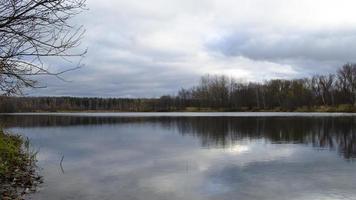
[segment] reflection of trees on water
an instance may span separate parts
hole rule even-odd
[[[356,158],[356,118],[300,118],[295,118],[196,118],[177,120],[177,126],[180,133],[185,134],[193,135],[201,139],[203,146],[220,146],[224,147],[242,139],[257,139],[262,138],[274,143],[287,143],[310,144],[317,148],[337,149],[339,153],[346,158]]]
[[[10,115],[6,116],[0,116],[0,125],[3,125],[5,127],[43,127],[66,126],[90,125],[97,125],[112,124],[123,123],[142,122],[146,121],[144,119],[112,117],[94,117],[72,116],[60,116],[38,115],[33,115],[29,116],[23,115]]]
[[[203,147],[228,147],[235,142],[242,140],[249,140],[262,138],[273,143],[287,143],[310,144],[317,148],[325,148],[338,150],[341,155],[347,159],[356,158],[356,118],[350,117],[250,117],[153,117],[149,118],[139,117],[89,117],[67,116],[46,116],[39,115],[35,116],[14,116],[0,117],[0,121],[8,127],[18,126],[23,127],[48,126],[63,126],[86,125],[116,124],[143,123],[158,125],[166,129],[176,129],[183,135],[191,135],[200,139]]]

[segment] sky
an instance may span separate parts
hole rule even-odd
[[[28,96],[56,96],[141,97],[158,97],[165,94],[174,95],[182,87],[186,88],[197,84],[201,76],[208,74],[226,75],[242,81],[262,81],[274,78],[283,78],[288,79],[335,72],[337,68],[348,62],[356,62],[356,1],[352,0],[210,0],[152,0],[148,1],[136,0],[87,0],[87,10],[73,19],[73,23],[85,26],[86,32],[80,48],[89,50],[81,62],[83,66],[77,70],[68,72],[62,76],[67,82],[51,77],[41,77],[40,82],[47,88],[26,90]],[[53,71],[69,68],[77,65],[76,61],[68,62],[58,58],[47,61],[48,68]]]

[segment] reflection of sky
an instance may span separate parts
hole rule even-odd
[[[271,144],[262,139],[237,141],[226,148],[202,148],[198,139],[186,135],[182,138],[177,129],[166,129],[154,123],[129,123],[127,124],[41,128],[17,128],[13,130],[29,137],[36,149],[39,149],[39,162],[45,181],[40,192],[34,195],[33,199],[129,199],[159,200],[164,199],[176,200],[224,199],[272,199],[276,200],[293,199],[356,199],[356,184],[355,163],[345,161],[334,152],[324,151],[316,151],[306,145],[288,144]],[[59,161],[64,154],[64,174],[60,171]]]

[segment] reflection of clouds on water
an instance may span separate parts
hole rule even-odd
[[[88,129],[92,126],[112,124],[112,125],[119,124],[122,126],[148,126],[155,127],[157,132],[161,129],[168,129],[171,131],[178,131],[180,135],[194,136],[198,138],[202,146],[209,148],[227,148],[233,146],[237,141],[248,140],[265,139],[266,143],[293,143],[310,145],[317,149],[324,149],[337,150],[340,155],[347,159],[352,159],[356,157],[356,134],[354,131],[356,118],[351,115],[337,114],[331,114],[328,118],[328,114],[296,114],[290,113],[283,117],[281,113],[273,114],[267,112],[267,117],[256,117],[256,114],[247,113],[245,118],[243,114],[235,114],[240,117],[228,117],[226,116],[218,117],[208,113],[205,117],[164,117],[148,117],[141,113],[142,117],[123,117],[117,114],[101,114],[97,116],[94,114],[74,114],[67,116],[65,114],[51,115],[39,114],[41,115],[26,115],[0,116],[0,120],[4,122],[9,127],[49,127],[58,126],[65,127],[82,126],[82,129]],[[57,131],[48,135],[62,135],[62,129],[58,129]],[[146,138],[142,137],[141,139],[150,140],[154,140],[154,137],[150,138]],[[104,140],[107,138],[99,138]]]
[[[230,153],[233,154],[240,154],[245,152],[249,150],[249,147],[245,145],[233,145],[229,147],[228,146],[225,150],[224,148],[225,151]]]
[[[338,198],[343,193],[346,199],[355,199],[355,186],[354,163],[345,161],[334,152],[328,151],[316,151],[308,144],[293,142],[273,142],[279,140],[274,136],[274,131],[265,126],[256,127],[254,123],[249,124],[232,121],[214,120],[215,124],[204,125],[202,119],[178,119],[146,121],[129,121],[114,123],[106,123],[98,125],[78,126],[23,128],[16,128],[16,131],[22,133],[32,139],[34,145],[40,149],[39,156],[45,179],[42,191],[34,196],[34,199],[80,199],[92,200],[99,199],[191,200],[220,199],[271,199],[275,200],[294,199],[326,199],[330,197]],[[302,130],[310,130],[310,127],[296,128],[293,133],[293,126],[288,129],[280,128],[285,135],[280,136],[278,131],[278,137],[283,137],[283,141],[297,141],[307,135]],[[59,169],[59,161],[62,153],[65,157],[63,164],[65,171],[64,175]],[[294,135],[296,131],[301,135]],[[225,129],[226,125],[231,128]]]
[[[63,196],[74,199],[82,196],[86,199],[95,199],[102,195],[110,197],[110,195],[132,195],[136,197],[149,195],[153,197],[162,196],[162,199],[168,198],[173,199],[206,199],[210,195],[222,194],[228,189],[227,185],[209,181],[208,175],[212,169],[232,163],[241,166],[246,166],[261,159],[272,161],[287,156],[283,152],[292,150],[271,149],[267,154],[259,155],[269,149],[258,143],[245,142],[237,144],[229,149],[217,148],[199,148],[199,144],[194,140],[174,134],[166,130],[155,132],[156,128],[148,127],[131,128],[109,125],[80,130],[84,127],[72,128],[66,128],[61,135],[54,134],[52,138],[48,137],[40,141],[41,149],[39,156],[51,160],[40,160],[49,168],[43,167],[46,175],[46,180],[45,188],[39,195]],[[26,129],[20,130],[30,137],[34,135],[38,138],[42,135],[58,132],[57,128],[45,128],[41,129]],[[56,167],[58,155],[52,152],[62,152],[65,156],[64,162],[65,174],[61,173]],[[105,130],[106,138],[102,138],[101,130]],[[147,140],[141,139],[143,135],[150,136]],[[64,190],[67,194],[60,194]],[[78,137],[83,134],[86,137]],[[88,150],[86,154],[81,153]],[[72,197],[73,193],[77,194]]]

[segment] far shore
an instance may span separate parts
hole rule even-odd
[[[221,108],[209,108],[189,107],[185,109],[175,109],[173,108],[165,110],[139,110],[135,111],[121,110],[45,110],[23,111],[17,111],[12,113],[167,113],[171,112],[180,113],[200,113],[198,112],[207,113],[230,113],[228,112],[245,113],[251,112],[258,113],[263,113],[267,112],[276,113],[356,113],[356,106],[348,105],[344,104],[346,105],[332,106],[306,107],[303,107],[292,109],[293,110],[278,108],[269,109],[253,108],[229,109]]]

